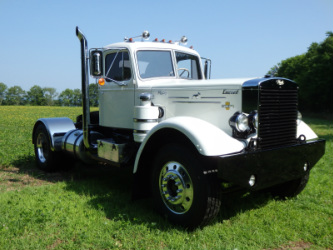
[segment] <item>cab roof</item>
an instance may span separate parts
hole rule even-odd
[[[126,48],[130,50],[145,50],[143,49],[152,50],[164,49],[171,50],[176,50],[186,52],[191,54],[195,54],[199,56],[198,52],[197,52],[193,49],[184,46],[177,43],[161,42],[147,42],[136,41],[132,42],[121,42],[108,45],[102,48],[105,50],[117,48]]]

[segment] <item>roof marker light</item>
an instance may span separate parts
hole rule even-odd
[[[172,43],[172,40],[169,40],[169,43]]]
[[[157,42],[158,42],[158,38],[155,38],[154,41]]]

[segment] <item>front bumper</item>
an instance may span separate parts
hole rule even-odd
[[[308,171],[314,166],[325,153],[325,140],[318,140],[290,146],[267,150],[248,152],[232,155],[224,156],[220,156],[218,160],[218,177],[223,180],[252,190],[259,190],[302,177]],[[253,174],[255,177],[256,181],[254,185],[250,187],[249,180]],[[307,164],[307,168],[303,169],[305,164]]]

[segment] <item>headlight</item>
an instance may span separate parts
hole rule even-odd
[[[251,129],[253,129],[257,130],[259,125],[259,119],[257,111],[253,111],[249,114],[248,118],[249,120],[249,125]]]
[[[256,114],[253,116],[253,124],[256,130],[257,129],[258,129],[259,122],[258,118],[259,120],[258,115],[258,113],[254,113]]]
[[[237,131],[242,133],[247,131],[250,130],[248,119],[248,118],[245,114],[241,113],[236,113],[234,116],[233,115],[229,121],[230,126],[237,130]]]
[[[258,128],[259,123],[259,119],[257,111],[253,111],[248,115],[243,113],[237,112],[230,118],[229,123],[233,130],[233,135],[235,138],[239,138],[246,139],[251,135],[255,133]]]
[[[249,130],[249,128],[248,117],[246,115],[242,114],[241,113],[238,117],[237,115],[236,122],[236,129],[240,132],[244,132],[248,130]]]

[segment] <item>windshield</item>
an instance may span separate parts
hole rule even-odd
[[[138,51],[137,53],[137,57],[140,77],[142,78],[163,77],[174,77],[175,75],[172,63],[171,51]]]
[[[147,50],[137,51],[137,57],[140,77],[144,79],[148,78],[159,77],[175,77],[176,75],[180,78],[187,79],[202,79],[202,74],[200,69],[200,65],[199,58],[194,55],[181,52],[175,52],[176,61],[177,65],[176,70],[177,73],[174,71],[172,58],[171,51],[159,51]]]

